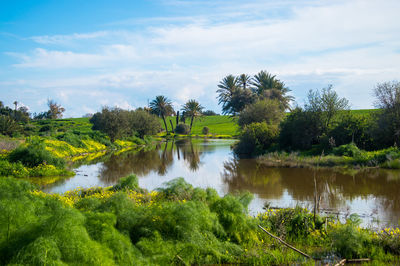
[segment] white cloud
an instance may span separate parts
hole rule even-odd
[[[211,108],[216,106],[215,94],[216,84],[226,74],[255,73],[262,69],[270,70],[291,87],[295,96],[304,96],[304,91],[312,86],[325,86],[331,83],[358,107],[370,107],[372,102],[370,95],[366,93],[379,81],[397,79],[400,72],[399,34],[400,28],[397,12],[400,8],[400,2],[396,1],[370,1],[291,1],[275,2],[256,1],[249,3],[226,6],[220,1],[209,3],[209,15],[197,14],[193,20],[185,16],[174,18],[155,18],[145,27],[138,30],[119,30],[97,31],[93,33],[31,37],[36,43],[56,45],[52,49],[40,48],[24,53],[8,53],[20,61],[14,65],[27,72],[33,69],[46,71],[47,75],[18,81],[20,85],[35,86],[43,88],[84,89],[100,104],[125,106],[129,104],[122,95],[135,94],[130,99],[138,98],[133,106],[145,105],[144,99],[163,93],[180,104],[191,98],[200,98],[211,104]],[[167,5],[189,6],[199,7],[197,3],[182,1],[166,1]],[[117,94],[108,99],[97,93],[106,89]],[[285,16],[274,15],[274,9],[289,10]],[[263,11],[273,15],[263,17]],[[68,47],[72,41],[77,47]],[[58,75],[50,76],[56,70]]]

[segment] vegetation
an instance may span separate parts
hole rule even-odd
[[[191,118],[190,123],[189,133],[191,132],[193,123],[195,117],[197,117],[201,116],[202,113],[201,112],[203,108],[197,101],[192,99],[193,100],[190,100],[186,103],[184,105],[182,109],[184,111],[185,115]]]
[[[353,216],[343,224],[331,217],[314,216],[308,210],[300,208],[273,210],[269,209],[257,217],[248,216],[247,207],[253,197],[249,194],[229,195],[220,198],[215,190],[194,188],[182,179],[173,180],[157,191],[148,192],[138,188],[136,176],[129,176],[113,187],[103,188],[77,189],[61,195],[43,193],[27,182],[9,178],[0,178],[0,259],[3,264],[65,264],[106,265],[227,264],[311,264],[323,260],[335,263],[342,258],[361,258],[367,256],[377,263],[392,264],[398,262],[400,235],[399,229],[389,228],[379,232],[359,228],[357,217]],[[259,225],[305,252],[311,255],[314,259],[308,259],[290,249],[284,248],[256,226]]]
[[[280,105],[279,101],[275,100],[261,100],[249,105],[240,113],[238,121],[239,126],[243,128],[243,127],[252,123],[260,122],[264,122],[268,124],[278,125],[284,117],[284,110],[282,105]]]
[[[174,112],[171,101],[167,98],[161,95],[155,98],[150,104],[151,112],[162,118],[165,128],[167,135],[168,133],[168,129],[165,117],[173,114]]]
[[[101,131],[109,136],[112,142],[113,142],[117,139],[136,135],[142,139],[145,135],[152,135],[158,132],[160,128],[160,126],[156,117],[143,110],[139,110],[131,111],[123,110],[119,108],[115,108],[103,107],[102,111],[94,114],[90,121],[93,125],[92,129]]]

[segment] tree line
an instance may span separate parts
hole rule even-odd
[[[224,113],[239,117],[237,121],[241,129],[240,140],[234,150],[238,155],[247,156],[257,156],[267,151],[284,150],[288,151],[309,150],[316,153],[328,152],[337,146],[352,143],[358,147],[367,150],[375,150],[399,145],[400,139],[400,82],[394,81],[377,84],[373,90],[376,100],[374,104],[377,110],[371,110],[368,115],[357,115],[350,111],[350,105],[348,100],[338,95],[331,85],[319,90],[309,90],[304,106],[289,106],[294,98],[286,93],[291,91],[275,76],[265,71],[261,71],[252,77],[246,74],[242,74],[238,76],[228,75],[221,80],[217,88],[218,99]]]

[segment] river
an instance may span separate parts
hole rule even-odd
[[[262,211],[264,206],[280,208],[300,206],[312,209],[316,202],[320,212],[337,216],[343,220],[352,213],[358,213],[363,220],[363,226],[379,227],[394,226],[399,224],[400,216],[400,170],[369,169],[357,172],[345,173],[328,169],[317,170],[300,168],[272,168],[264,166],[253,159],[236,159],[230,148],[234,140],[210,140],[196,139],[192,141],[185,139],[159,144],[155,147],[129,151],[118,154],[109,154],[89,163],[78,163],[74,166],[75,176],[71,178],[65,179],[43,188],[45,192],[60,193],[80,187],[85,188],[95,186],[109,186],[115,184],[120,178],[133,173],[138,176],[140,186],[147,189],[152,190],[162,186],[166,182],[177,177],[184,177],[186,181],[197,187],[212,187],[221,195],[246,190],[252,192],[255,197],[250,206],[250,212],[253,216]]]

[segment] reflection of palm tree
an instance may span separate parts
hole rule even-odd
[[[158,174],[162,176],[164,176],[167,174],[169,166],[171,166],[173,162],[173,151],[172,153],[173,142],[170,150],[168,147],[168,145],[169,141],[167,140],[165,144],[164,148],[161,153],[160,158],[160,162],[161,162],[158,168]]]

